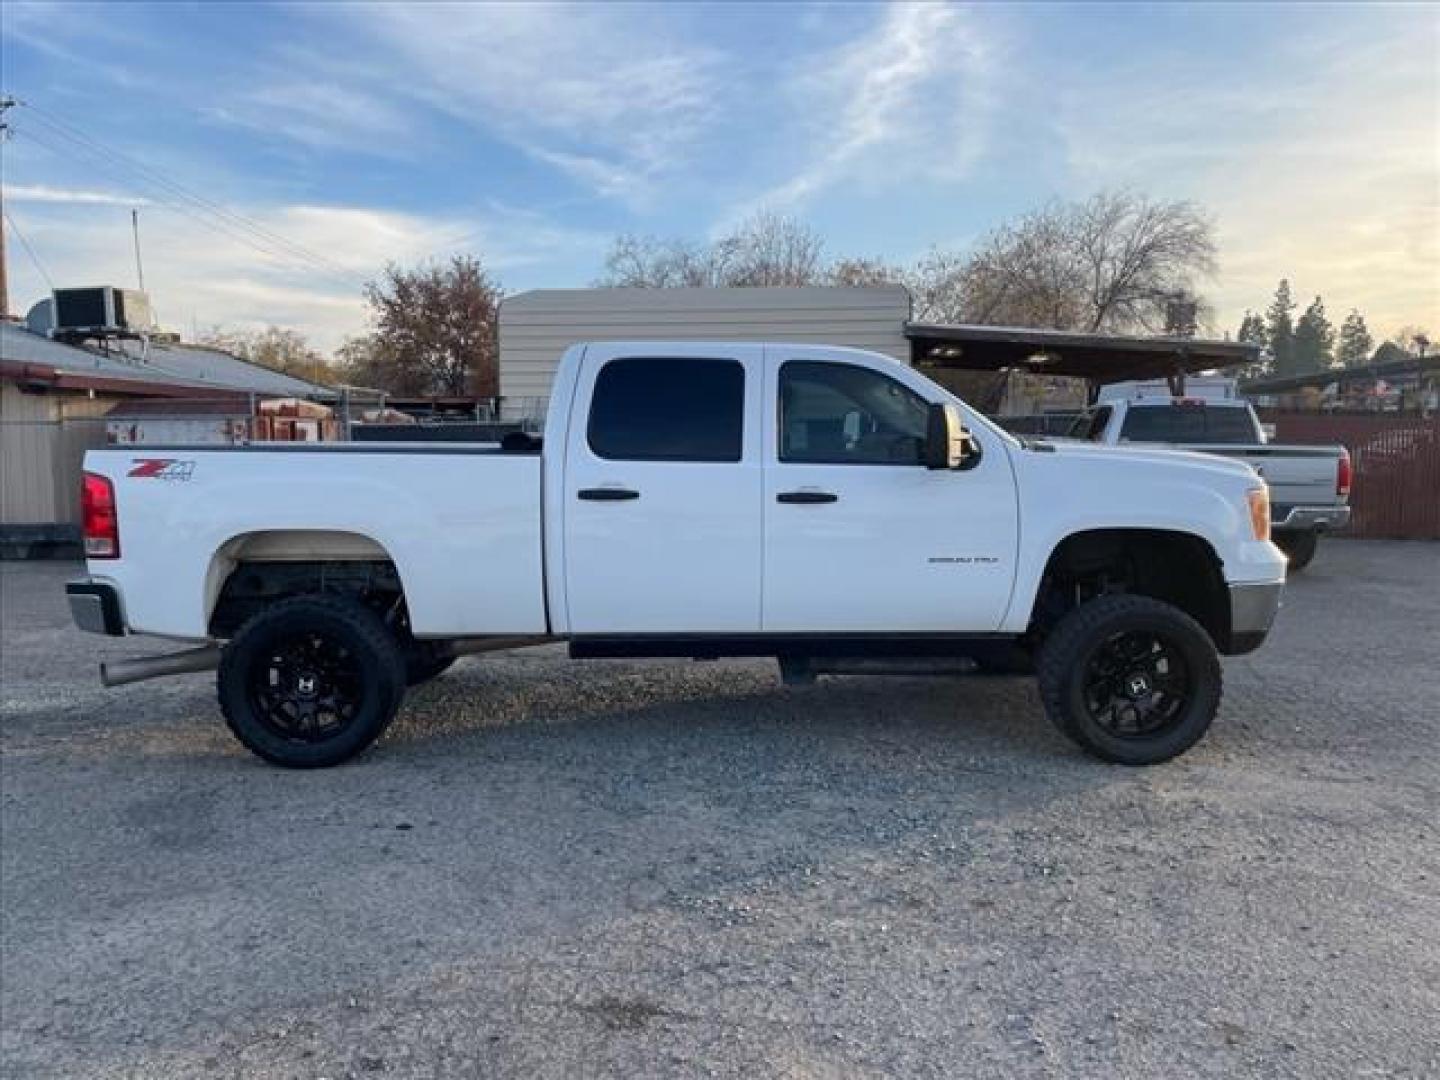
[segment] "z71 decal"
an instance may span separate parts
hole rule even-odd
[[[187,481],[191,479],[195,466],[194,460],[166,459],[132,459],[133,466],[127,475],[132,478],[152,478],[170,481]]]

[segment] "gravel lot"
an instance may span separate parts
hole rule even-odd
[[[1210,737],[1181,761],[1140,772],[1085,759],[1048,728],[1028,680],[848,679],[784,690],[769,663],[569,663],[556,648],[467,661],[412,696],[391,735],[361,761],[322,773],[290,773],[263,766],[233,743],[220,722],[208,674],[102,691],[95,660],[156,650],[155,642],[109,642],[69,628],[60,587],[73,565],[4,564],[0,930],[4,1076],[920,1076],[1415,1077],[1440,1075],[1440,545],[1331,542],[1290,589],[1276,634],[1260,653],[1226,663],[1226,703]]]

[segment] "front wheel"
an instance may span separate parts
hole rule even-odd
[[[246,622],[223,651],[218,676],[219,700],[226,722],[240,742],[262,759],[284,767],[313,768],[335,765],[359,754],[375,741],[393,718],[405,691],[405,667],[392,635],[375,613],[356,601],[332,596],[301,596],[278,602]]]
[[[1274,542],[1287,556],[1289,571],[1296,572],[1303,570],[1314,559],[1318,545],[1318,534],[1315,530],[1292,531],[1288,530],[1274,533]]]
[[[1183,611],[1153,598],[1135,595],[1109,595],[1087,602],[1064,616],[1041,648],[1036,669],[1045,711],[1059,729],[1089,753],[1104,760],[1136,767],[1158,763],[1183,753],[1205,735],[1218,709],[1223,684],[1216,649],[1207,632]]]

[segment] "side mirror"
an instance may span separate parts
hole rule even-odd
[[[980,455],[979,445],[968,432],[956,407],[947,403],[933,403],[929,405],[924,461],[926,468],[934,470],[969,469],[979,462]]]

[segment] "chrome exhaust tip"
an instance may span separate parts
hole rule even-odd
[[[218,667],[221,654],[220,646],[214,644],[167,655],[119,660],[100,663],[100,676],[102,684],[107,687],[114,687],[176,674],[213,670]]]

